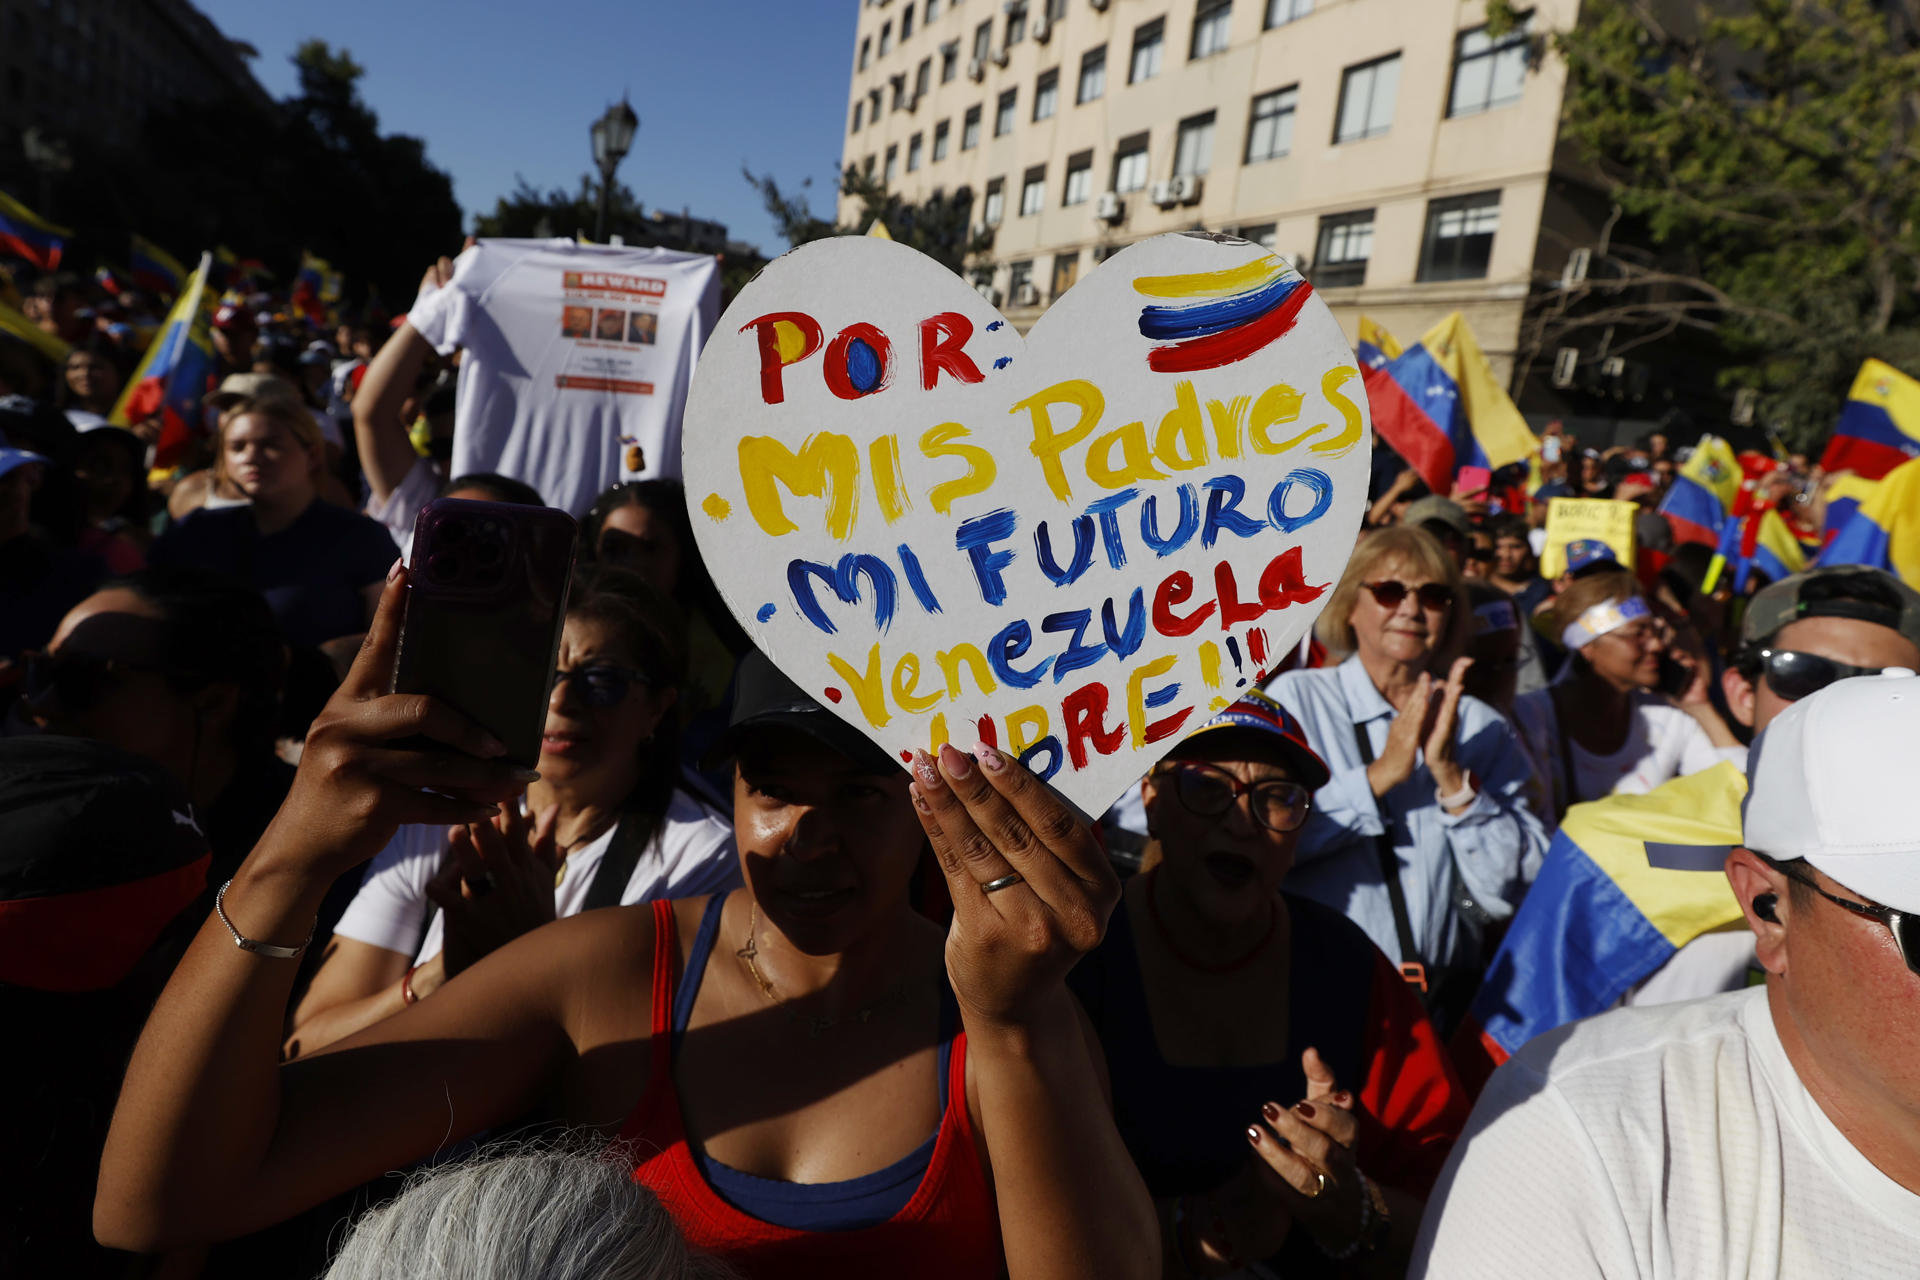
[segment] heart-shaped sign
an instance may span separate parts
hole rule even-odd
[[[773,262],[734,299],[699,362],[686,408],[683,469],[698,542],[719,589],[753,641],[792,678],[903,762],[943,741],[1008,749],[1087,813],[1102,812],[1180,739],[1261,679],[1305,635],[1349,557],[1365,504],[1371,447],[1367,403],[1352,351],[1313,288],[1283,260],[1242,239],[1171,233],[1122,250],[1055,302],[1025,339],[959,277],[915,250],[880,238],[846,237],[808,243]]]

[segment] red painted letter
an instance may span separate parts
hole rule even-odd
[[[1162,582],[1155,591],[1152,612],[1155,629],[1162,635],[1184,636],[1196,631],[1213,611],[1215,603],[1211,602],[1184,619],[1173,613],[1173,606],[1184,603],[1192,597],[1194,583],[1191,575],[1179,570]]]
[[[938,371],[944,370],[964,383],[979,383],[984,379],[981,371],[964,351],[964,344],[973,334],[972,322],[961,313],[947,312],[935,315],[922,321],[920,326],[923,387],[927,390],[935,389]]]
[[[1275,557],[1263,572],[1259,584],[1260,599],[1268,610],[1278,610],[1294,604],[1307,603],[1317,599],[1328,589],[1329,583],[1312,586],[1305,583],[1301,547],[1295,546]]]
[[[1254,620],[1267,611],[1267,607],[1258,600],[1250,603],[1241,603],[1237,597],[1237,586],[1230,563],[1223,561],[1216,565],[1215,574],[1216,593],[1220,609],[1220,623],[1223,630],[1231,631],[1241,623]]]
[[[1076,769],[1086,767],[1089,757],[1086,743],[1090,740],[1101,755],[1112,754],[1120,748],[1126,737],[1125,723],[1108,731],[1103,723],[1110,698],[1105,684],[1093,683],[1071,692],[1062,702],[1062,713],[1065,724],[1069,754]]]
[[[801,361],[817,352],[821,345],[823,334],[820,326],[812,317],[800,312],[776,312],[759,317],[742,326],[741,332],[755,328],[761,363],[761,390],[764,402],[768,404],[782,403],[784,398],[782,374],[784,366]],[[793,327],[801,341],[801,349],[789,359],[783,357],[778,326],[783,323]]]

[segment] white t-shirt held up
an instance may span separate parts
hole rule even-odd
[[[1619,1010],[1539,1036],[1493,1075],[1430,1199],[1409,1275],[1434,1280],[1627,1280],[1892,1279],[1920,1274],[1920,1198],[1878,1170],[1843,1136],[1798,1079],[1777,1034],[1763,987],[1681,1004]]]

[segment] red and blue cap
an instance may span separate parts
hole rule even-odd
[[[1261,691],[1251,691],[1199,727],[1189,738],[1227,729],[1249,730],[1273,736],[1279,749],[1299,775],[1299,781],[1316,791],[1330,780],[1330,769],[1309,743],[1305,732],[1297,718],[1277,701]]]
[[[1577,578],[1590,573],[1610,570],[1617,571],[1623,569],[1614,550],[1604,541],[1597,539],[1579,539],[1568,543],[1565,550],[1566,572]]]

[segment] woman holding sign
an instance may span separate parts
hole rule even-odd
[[[1543,816],[1557,825],[1569,805],[1613,794],[1644,794],[1675,777],[1695,773],[1727,758],[1743,763],[1745,752],[1708,700],[1706,667],[1680,649],[1669,649],[1667,626],[1652,612],[1631,572],[1613,571],[1576,579],[1560,595],[1547,615],[1550,630],[1570,654],[1570,676],[1515,700],[1514,719],[1551,807]],[[1685,692],[1676,701],[1659,692],[1665,662],[1685,681]]]
[[[1194,1275],[1219,1274],[1259,1258],[1290,1278],[1340,1273],[1348,1263],[1369,1275],[1404,1275],[1423,1203],[1466,1117],[1468,1101],[1421,1007],[1392,965],[1355,924],[1316,902],[1281,891],[1314,791],[1331,776],[1294,718],[1265,695],[1252,694],[1231,705],[1153,768],[1142,788],[1158,859],[1129,882],[1102,946],[1073,972],[1072,984],[1100,1032],[1112,1079],[1117,1123],[1161,1211],[1165,1251]]]
[[[1110,1118],[1094,1042],[1063,978],[1100,938],[1119,886],[1088,826],[1018,763],[995,751],[916,758],[914,780],[758,659],[743,670],[735,714],[735,826],[746,887],[722,898],[581,913],[508,943],[427,999],[311,1058],[279,1065],[280,1032],[307,927],[329,883],[383,846],[402,822],[488,823],[525,778],[498,762],[503,747],[434,699],[387,694],[406,586],[397,565],[355,666],[314,726],[288,803],[232,881],[157,1005],[131,1063],[103,1162],[94,1223],[103,1242],[148,1251],[246,1233],[441,1148],[450,1137],[508,1124],[533,1109],[633,1141],[639,1176],[669,1207],[686,1236],[750,1276],[1156,1277],[1161,1266],[1151,1204]],[[956,907],[946,935],[910,910],[909,880],[930,841]]]
[[[1301,832],[1289,889],[1349,915],[1399,965],[1445,1034],[1470,999],[1482,958],[1480,936],[1486,923],[1509,918],[1545,854],[1547,834],[1525,802],[1533,774],[1509,724],[1497,711],[1463,691],[1471,659],[1458,657],[1474,622],[1456,565],[1436,540],[1420,529],[1399,526],[1373,532],[1360,543],[1315,627],[1330,650],[1353,654],[1337,667],[1282,673],[1269,691],[1304,723],[1309,741],[1331,771]]]

